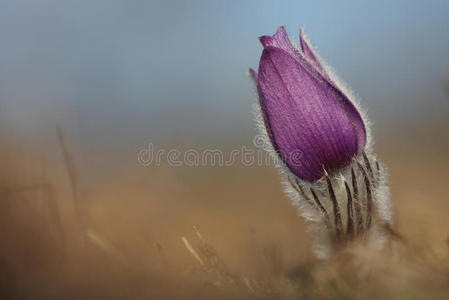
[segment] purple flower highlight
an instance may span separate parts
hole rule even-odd
[[[284,27],[280,27],[274,36],[261,36],[260,40],[264,48],[260,60],[258,74],[254,70],[250,70],[256,81],[262,111],[266,129],[274,149],[280,156],[290,171],[303,180],[314,182],[321,178],[326,172],[331,173],[350,163],[352,159],[364,149],[366,142],[366,132],[364,123],[359,112],[326,71],[301,30],[300,37],[301,50],[297,49],[290,41]],[[298,153],[302,154],[298,162]]]

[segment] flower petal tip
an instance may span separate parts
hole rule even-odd
[[[300,43],[301,49],[303,52],[306,58],[316,63],[318,63],[315,55],[305,33],[305,32],[304,28],[301,28],[300,31]]]
[[[277,30],[275,34],[272,36],[265,35],[259,37],[259,40],[263,46],[263,47],[276,46],[280,46],[285,43],[289,42],[288,36],[284,26],[280,26]]]
[[[301,27],[300,30],[300,39],[302,39],[303,38],[305,34],[305,30],[304,27]]]

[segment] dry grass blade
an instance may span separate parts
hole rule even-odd
[[[180,239],[182,240],[184,244],[187,249],[191,254],[197,261],[202,267],[204,264],[203,260],[201,258],[196,251],[191,245],[185,236]]]
[[[75,208],[75,211],[79,227],[81,232],[82,242],[84,243],[86,232],[85,224],[84,211],[79,198],[79,183],[78,174],[73,153],[62,128],[58,127],[57,130],[58,138],[64,161],[65,166],[68,174],[71,187],[73,204]]]
[[[78,184],[79,180],[78,179],[78,173],[77,171],[73,153],[69,145],[64,132],[62,128],[58,127],[57,130],[58,138],[61,149],[63,156],[64,162],[66,167],[70,182],[72,191],[73,198],[76,204],[78,202],[79,193]]]
[[[107,253],[115,259],[126,265],[127,261],[124,255],[105,238],[99,235],[98,233],[91,229],[88,229],[86,235],[90,242]]]

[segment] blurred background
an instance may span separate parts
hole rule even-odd
[[[262,48],[257,37],[271,34],[282,24],[297,43],[301,26],[323,57],[362,99],[362,104],[372,121],[377,153],[390,169],[390,181],[398,230],[417,244],[441,249],[449,233],[447,181],[449,165],[449,1],[196,1],[92,0],[88,1],[24,0],[0,0],[0,135],[2,139],[0,189],[0,285],[7,298],[54,298],[157,299],[190,296],[198,298],[215,293],[194,270],[197,262],[180,237],[196,240],[193,224],[206,236],[230,271],[266,282],[267,274],[290,271],[297,266],[314,260],[310,240],[303,223],[283,193],[276,170],[272,166],[185,167],[139,165],[137,154],[151,142],[156,149],[218,149],[227,152],[245,145],[250,148],[256,131],[252,111],[256,98],[255,88],[246,73],[250,67],[257,68]]]

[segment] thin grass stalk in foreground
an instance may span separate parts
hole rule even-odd
[[[58,139],[61,150],[63,156],[64,164],[66,168],[69,179],[72,195],[73,206],[74,206],[78,225],[81,232],[81,239],[84,244],[86,237],[86,233],[84,213],[84,208],[81,203],[80,199],[79,190],[79,179],[74,157],[73,153],[62,128],[58,127],[57,132]]]

